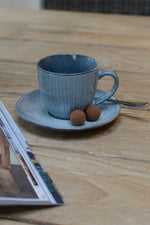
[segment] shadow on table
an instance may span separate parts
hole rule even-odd
[[[64,137],[69,139],[69,138],[73,139],[80,138],[84,138],[91,137],[91,136],[104,134],[105,132],[109,133],[113,132],[116,127],[117,127],[119,122],[121,118],[119,117],[110,123],[102,127],[100,127],[92,129],[77,131],[72,131],[68,130],[68,131],[57,130],[49,128],[45,128],[31,124],[31,123],[26,122],[20,118],[18,116],[17,121],[17,123],[19,127],[23,127],[27,132],[32,133],[38,136],[43,137],[43,136],[49,138],[47,137],[55,138]]]
[[[44,225],[48,225],[45,223],[29,219],[25,219],[19,218],[19,216],[18,215],[22,213],[26,213],[30,211],[30,213],[33,211],[37,210],[41,210],[49,208],[59,207],[61,206],[1,206],[0,209],[0,221],[1,219],[5,220],[14,221],[22,223],[22,222],[25,223],[35,224]],[[52,223],[51,225],[53,225]]]

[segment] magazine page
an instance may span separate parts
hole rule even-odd
[[[4,106],[2,102],[0,102],[0,205],[61,205],[65,204],[61,196],[57,190],[53,182],[49,176],[45,171],[36,156],[32,152],[27,143],[24,137],[10,115],[7,110]]]

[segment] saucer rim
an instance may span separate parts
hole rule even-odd
[[[37,122],[37,123],[32,121],[32,119],[28,119],[20,112],[19,105],[24,99],[27,95],[30,95],[35,92],[39,92],[41,90],[37,89],[36,89],[32,91],[27,93],[19,98],[20,99],[16,102],[15,109],[18,116],[25,121],[38,127],[43,127],[41,128],[49,129],[57,131],[62,131],[67,132],[71,131],[78,132],[83,131],[96,129],[104,126],[112,122],[119,116],[120,112],[120,104],[115,104],[118,108],[117,112],[118,111],[110,120],[105,122],[102,124],[96,123],[96,124],[94,123],[98,121],[92,122],[86,121],[91,124],[93,123],[93,126],[88,127],[87,125],[86,128],[83,124],[83,126],[76,126],[72,125],[72,128],[55,128],[57,127],[43,125]],[[49,114],[49,116],[55,118],[57,120],[65,121],[65,120],[54,117],[53,116]],[[105,92],[98,89],[95,91],[100,91],[105,93]],[[111,98],[116,99],[113,95]],[[102,102],[101,104],[103,104]],[[67,119],[66,121],[68,121]]]

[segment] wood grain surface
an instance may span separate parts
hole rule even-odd
[[[105,14],[53,11],[10,9],[0,8],[0,99],[5,105],[27,140],[33,151],[37,156],[46,170],[53,180],[68,205],[60,207],[0,207],[0,224],[8,224],[15,225],[19,224],[60,225],[149,225],[150,217],[150,151],[149,147],[150,139],[150,112],[131,110],[121,108],[119,117],[113,122],[104,127],[86,132],[76,133],[64,133],[37,127],[20,119],[15,112],[15,104],[21,96],[33,90],[38,88],[36,64],[38,60],[44,56],[61,53],[74,53],[88,55],[97,59],[100,63],[100,69],[111,69],[117,72],[120,81],[119,88],[115,94],[116,97],[125,100],[150,101],[150,18],[142,16],[129,16]],[[98,85],[99,89],[109,90],[112,85],[112,80],[104,78]]]
[[[1,224],[6,225],[10,224],[11,222],[11,225],[29,225],[29,223],[27,223],[19,221],[14,221],[11,219],[12,220],[6,219],[1,219],[0,217],[0,220]]]

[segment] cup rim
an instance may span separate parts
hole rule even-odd
[[[37,63],[37,69],[45,72],[46,73],[53,75],[62,76],[70,76],[83,75],[94,71],[98,69],[99,67],[99,62],[94,58],[89,56],[77,54],[54,54],[56,55],[51,55],[41,58]],[[73,73],[63,73],[55,72],[44,69],[40,66],[40,63],[48,58],[52,57],[56,57],[54,56],[74,56],[83,57],[90,58],[95,61],[97,65],[93,68],[93,69],[81,72]]]

